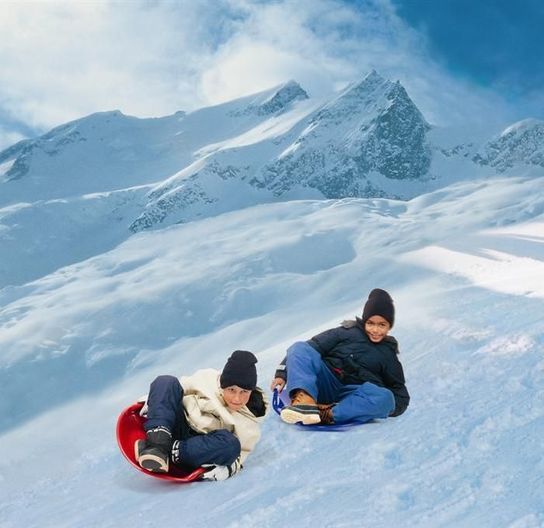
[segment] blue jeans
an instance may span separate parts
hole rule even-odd
[[[346,385],[340,382],[323,361],[319,353],[306,342],[295,342],[287,351],[287,389],[289,394],[296,389],[302,389],[312,396],[319,403],[336,403],[332,410],[334,423],[364,423],[377,418],[386,418],[395,408],[394,394],[388,389],[369,382],[358,385],[354,384]]]
[[[174,376],[164,375],[156,378],[151,384],[147,403],[148,407],[147,420],[143,426],[146,431],[159,426],[164,426],[170,430],[174,440],[180,440],[181,444],[180,454],[183,464],[192,467],[198,467],[204,464],[231,465],[241,454],[241,446],[238,438],[232,433],[224,428],[204,434],[200,434],[191,429],[186,419],[183,407],[183,389],[178,379]]]

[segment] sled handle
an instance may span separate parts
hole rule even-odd
[[[284,404],[281,400],[279,395],[279,391],[276,387],[273,392],[272,402],[272,406],[275,412],[279,415],[284,406]]]

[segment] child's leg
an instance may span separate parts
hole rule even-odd
[[[147,404],[148,408],[147,417],[144,427],[146,434],[146,440],[136,440],[134,446],[136,459],[141,467],[153,472],[165,473],[169,471],[169,463],[171,450],[175,434],[179,433],[185,420],[182,405],[183,391],[178,379],[172,376],[159,376],[151,384]]]
[[[241,446],[237,437],[232,433],[224,429],[220,429],[209,433],[190,437],[190,438],[175,443],[173,449],[173,462],[195,467],[199,467],[203,464],[230,465],[240,456],[241,450]]]
[[[369,382],[358,386],[341,399],[339,403],[332,408],[333,418],[335,423],[344,423],[349,422],[364,423],[377,418],[384,418],[388,417],[395,407],[395,402],[393,394],[390,390],[376,385]]]
[[[311,346],[305,342],[295,342],[287,351],[287,389],[289,394],[296,389],[302,389],[318,402],[330,403],[336,401],[339,389],[343,386],[335,377],[322,360],[320,354]]]
[[[144,425],[146,432],[159,427],[166,427],[172,434],[170,442],[167,446],[166,441],[160,447],[164,452],[166,459],[172,454],[172,462],[195,467],[205,464],[230,465],[240,456],[241,448],[238,438],[226,430],[219,430],[200,435],[191,430],[184,413],[182,400],[183,396],[183,389],[178,379],[174,376],[164,375],[156,378],[151,384],[147,402],[148,406],[147,420]],[[139,448],[145,462],[146,457],[152,460],[148,468],[156,472],[157,461],[161,462],[160,471],[168,471],[168,465],[166,461],[162,463],[160,453],[147,453],[142,444]]]
[[[148,407],[147,420],[143,426],[146,431],[160,426],[165,427],[171,432],[174,438],[182,439],[190,436],[191,432],[184,413],[182,404],[183,394],[183,389],[179,381],[176,377],[168,375],[163,375],[157,377],[151,384],[147,403]]]

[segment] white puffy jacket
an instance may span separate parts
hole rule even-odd
[[[265,416],[257,417],[245,406],[237,411],[230,410],[225,402],[219,380],[221,373],[214,369],[204,369],[196,371],[192,376],[183,376],[179,378],[184,391],[183,404],[188,422],[192,429],[200,433],[207,433],[220,429],[225,429],[231,432],[239,439],[241,446],[241,460],[242,464],[260,439],[260,427]],[[257,389],[262,395],[266,407],[268,410],[268,403],[265,393],[258,387]],[[142,416],[147,413],[147,404],[141,411]]]

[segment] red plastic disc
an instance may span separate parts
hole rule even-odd
[[[139,466],[135,458],[134,447],[135,442],[140,439],[145,439],[145,432],[143,426],[145,419],[139,413],[143,406],[143,402],[138,402],[126,408],[119,416],[117,423],[116,434],[119,447],[122,453],[132,466],[149,476],[159,479],[171,481],[179,483],[188,483],[196,480],[206,471],[202,468],[192,469],[185,469],[179,466],[171,464],[170,469],[168,473],[153,473]]]

